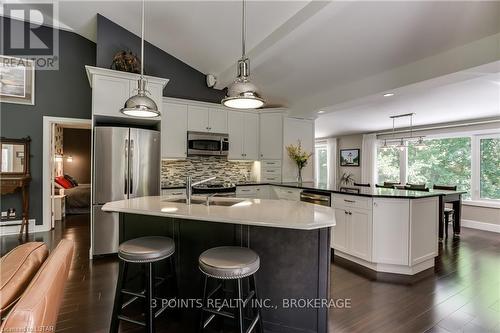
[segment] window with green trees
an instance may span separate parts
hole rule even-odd
[[[476,134],[457,137],[440,137],[425,140],[426,147],[420,150],[416,147],[414,142],[406,142],[407,147],[400,151],[394,146],[384,151],[379,146],[377,159],[378,184],[387,181],[401,181],[401,183],[426,184],[430,189],[434,185],[457,185],[458,189],[468,192],[463,195],[464,199],[488,201],[500,201],[500,133],[490,135]]]
[[[483,199],[500,199],[500,137],[498,138],[481,138],[479,143],[480,147],[480,197]]]
[[[457,189],[467,191],[466,197],[470,197],[471,183],[471,137],[459,137],[457,138],[445,138],[426,140],[426,148],[419,150],[411,142],[408,146],[408,156],[407,183],[420,184],[424,183],[431,188],[434,184],[439,185],[457,185]]]
[[[400,151],[394,147],[389,147],[391,148],[385,150],[378,147],[377,156],[378,183],[389,182],[400,182]]]

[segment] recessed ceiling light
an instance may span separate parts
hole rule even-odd
[[[391,97],[395,95],[394,93],[386,93],[382,96],[385,97]]]
[[[320,110],[319,112],[318,110],[318,114],[322,114],[326,112],[324,110]]]

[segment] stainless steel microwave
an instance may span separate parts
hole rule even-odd
[[[187,137],[187,152],[188,156],[227,156],[229,148],[229,141],[228,134],[213,133],[195,132],[188,132]]]

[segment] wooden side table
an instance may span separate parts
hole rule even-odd
[[[21,190],[22,198],[22,220],[20,232],[20,237],[22,237],[24,231],[26,235],[28,235],[29,217],[29,184],[31,180],[31,175],[15,176],[8,176],[4,174],[0,176],[1,188],[1,195],[10,194]]]

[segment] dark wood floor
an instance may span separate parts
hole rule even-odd
[[[436,274],[411,286],[398,285],[372,281],[332,264],[332,298],[337,299],[349,299],[352,304],[350,308],[335,308],[330,311],[330,332],[473,332],[477,333],[490,332],[500,332],[500,235],[498,234],[464,228],[459,239],[449,240],[442,245],[436,264]],[[55,231],[30,236],[30,240],[46,241],[52,249],[62,237],[75,240],[75,254],[57,326],[58,332],[107,332],[114,294],[114,290],[118,269],[117,260],[111,259],[88,260],[88,253],[90,244],[88,215],[69,216]],[[2,255],[18,244],[17,236],[3,236],[0,242],[0,251]],[[161,332],[181,332],[174,324],[161,325]],[[135,330],[127,325],[123,331]]]

